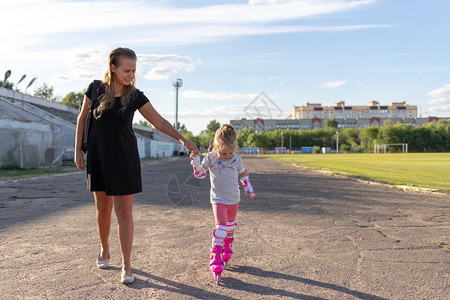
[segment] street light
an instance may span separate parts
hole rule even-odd
[[[339,153],[339,131],[336,131],[337,137],[337,153]]]
[[[26,88],[25,87],[24,93],[26,93],[26,90],[36,81],[37,77],[36,75],[29,83]]]
[[[26,77],[26,74],[24,74],[21,78],[16,85],[16,88],[20,82],[21,83]]]
[[[283,130],[281,130],[281,148],[283,148]]]
[[[177,80],[173,82],[173,86],[175,87],[176,91],[176,113],[175,128],[178,132],[179,127],[178,120],[178,90],[182,85],[182,79],[178,78]]]

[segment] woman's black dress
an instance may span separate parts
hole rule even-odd
[[[104,111],[99,119],[93,118],[92,125],[88,139],[87,156],[87,186],[89,191],[105,191],[107,195],[127,195],[142,192],[142,186],[140,162],[137,144],[137,140],[132,129],[132,124],[134,112],[149,101],[141,91],[137,90],[137,95],[129,104],[125,110],[120,111],[122,105],[120,101],[120,96],[115,98],[114,106]],[[91,98],[93,83],[91,83],[86,91],[85,95],[95,103],[94,109],[98,107],[99,102]],[[100,96],[104,93],[104,89],[100,86],[98,94]]]

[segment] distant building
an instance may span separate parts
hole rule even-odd
[[[381,105],[376,101],[372,101],[366,106],[346,106],[344,101],[335,102],[334,106],[323,106],[320,104],[308,103],[304,106],[294,106],[291,114],[286,119],[312,119],[316,118],[323,119],[342,119],[355,118],[353,119],[364,118],[368,119],[373,118],[417,118],[417,105],[407,105],[405,101],[399,102],[393,102],[388,105]]]
[[[335,119],[337,123],[337,128],[363,128],[373,126],[382,126],[389,119],[394,125],[395,123],[410,124],[414,127],[423,125],[432,122],[436,123],[439,119],[450,119],[450,118],[440,118],[436,117],[418,118],[417,106],[413,105],[408,105],[404,102],[393,102],[388,105],[381,105],[376,101],[372,101],[366,106],[346,106],[344,101],[340,101],[333,106],[323,106],[317,103],[308,103],[304,106],[293,106],[293,112],[285,119],[257,119],[249,120],[245,118],[238,120],[230,120],[230,122],[235,128],[238,131],[246,128],[251,129],[255,132],[265,132],[277,129],[306,130],[321,129],[325,128],[327,119]]]

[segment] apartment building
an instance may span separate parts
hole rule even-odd
[[[326,126],[326,119],[335,119],[337,123],[337,128],[364,128],[372,126],[383,126],[385,122],[389,120],[393,123],[410,124],[414,127],[423,125],[429,123],[437,123],[440,119],[445,120],[449,120],[450,118],[445,118],[431,117],[421,118],[417,112],[417,106],[413,105],[408,105],[404,102],[393,102],[388,105],[381,105],[376,101],[372,101],[366,106],[346,106],[344,101],[334,103],[334,106],[323,106],[317,103],[308,103],[304,106],[294,106],[293,111],[286,119],[251,119],[229,120],[238,132],[244,128],[251,129],[255,132],[266,132],[277,129],[305,130],[324,129]]]
[[[335,102],[334,106],[323,106],[318,103],[308,103],[304,106],[294,106],[291,114],[286,119],[316,119],[314,118],[323,119],[357,119],[361,118],[365,119],[378,118],[382,119],[405,118],[417,118],[417,105],[408,105],[405,101],[399,102],[392,102],[387,105],[380,105],[380,103],[376,101],[370,101],[367,106],[346,106],[345,101]]]

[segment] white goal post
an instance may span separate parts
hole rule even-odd
[[[374,143],[374,153],[380,153],[380,148],[384,149],[384,153],[387,153],[387,146],[401,146],[402,148],[402,153],[408,153],[408,144],[406,143],[396,143],[378,144]]]

